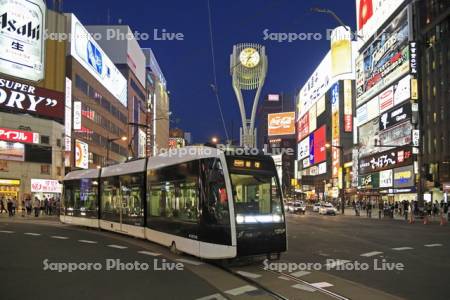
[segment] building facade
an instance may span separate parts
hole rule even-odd
[[[18,33],[1,34],[2,46],[0,50],[0,197],[15,198],[19,208],[23,200],[37,197],[42,200],[46,197],[60,198],[61,188],[59,181],[64,177],[64,83],[66,42],[50,39],[44,40],[44,28],[49,34],[65,32],[65,19],[64,15],[46,9],[43,1],[31,1],[18,5],[13,1],[5,1],[2,8],[9,19],[19,15],[30,22],[30,28],[34,28],[26,38],[22,36],[13,37]],[[8,40],[13,38],[14,42],[9,44]],[[23,68],[30,65],[35,67],[31,68]]]
[[[450,191],[450,114],[449,110],[450,102],[450,0],[426,0],[417,2],[416,10],[418,18],[417,24],[419,28],[420,61],[421,89],[421,115],[423,140],[421,150],[423,154],[422,169],[424,190],[426,201],[448,201],[448,195]]]

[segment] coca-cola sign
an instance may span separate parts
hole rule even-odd
[[[295,112],[287,112],[283,113],[269,114],[268,117],[268,136],[285,135],[290,135],[295,134]]]
[[[37,87],[23,83],[11,80],[0,78],[0,110],[8,112],[15,111],[15,112],[26,113],[48,117],[62,122],[64,118],[64,93]]]
[[[32,81],[41,81],[44,77],[44,57],[45,43],[44,34],[46,14],[46,8],[45,1],[41,0],[29,0],[25,1],[11,0],[2,0],[0,3],[0,73]]]

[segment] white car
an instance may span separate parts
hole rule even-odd
[[[321,205],[320,204],[319,213],[319,214],[328,215],[336,215],[337,213],[337,209],[330,203],[326,203]]]
[[[286,206],[286,208],[287,212],[305,214],[306,210],[306,206],[303,201],[295,201],[293,202],[288,202]]]
[[[319,210],[321,206],[321,204],[319,203],[315,203],[313,206],[313,212],[319,212]]]

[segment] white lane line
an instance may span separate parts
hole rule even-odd
[[[235,272],[245,277],[256,279],[257,278],[259,278],[263,275],[248,272],[242,271],[237,271]]]
[[[0,231],[0,233],[4,233],[9,234],[14,233],[14,231],[11,231],[4,230]]]
[[[284,280],[288,281],[291,280],[289,277],[283,276],[278,276],[278,278]]]
[[[156,253],[147,251],[138,251],[138,253],[151,256],[156,256],[154,257],[159,256],[161,255],[160,253]]]
[[[427,247],[439,247],[444,245],[441,244],[427,244],[423,246]]]
[[[392,248],[392,250],[399,251],[409,250],[413,250],[413,248],[411,247],[399,247],[395,248]]]
[[[51,236],[51,238],[56,239],[58,239],[65,240],[70,238],[63,236]]]
[[[370,257],[382,254],[384,252],[376,251],[372,251],[374,252],[370,252],[359,255],[362,257]]]
[[[207,296],[200,298],[195,299],[197,300],[224,300],[228,299],[226,298],[220,294],[218,293],[216,294],[215,294]]]
[[[33,233],[29,232],[27,233],[23,233],[26,235],[35,236],[39,236],[42,234],[37,233]]]
[[[298,278],[304,276],[311,274],[311,272],[305,271],[300,271],[292,273],[290,275]]]
[[[203,262],[193,260],[185,259],[175,259],[180,262],[189,264],[193,265],[198,266],[203,264]]]
[[[305,291],[310,292],[315,292],[316,290],[316,289],[310,286],[302,284],[297,284],[290,287],[298,289]]]
[[[334,285],[327,282],[318,282],[316,283],[311,283],[311,286],[318,288],[324,288],[331,287]]]
[[[233,296],[237,296],[250,292],[255,291],[258,289],[255,287],[250,285],[247,285],[237,288],[225,291],[225,293],[229,294]]]
[[[94,244],[98,243],[96,241],[86,240],[77,240],[82,243]]]
[[[112,245],[107,245],[107,247],[119,249],[125,249],[128,247],[124,246],[123,246],[111,244]]]
[[[325,265],[327,269],[327,270],[332,269],[345,264],[351,262],[348,260],[344,260],[336,259],[331,262],[330,262]]]

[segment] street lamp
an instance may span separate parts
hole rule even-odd
[[[110,165],[109,164],[109,154],[110,144],[115,141],[119,140],[126,141],[127,139],[126,135],[121,137],[113,138],[107,138],[107,143],[106,162],[106,166]]]
[[[215,136],[211,138],[211,142],[214,144],[217,144],[219,142],[219,138]]]
[[[338,183],[339,193],[341,200],[341,209],[342,215],[344,215],[345,209],[345,200],[344,189],[343,178],[343,174],[341,174],[341,178],[338,177]],[[330,144],[331,143],[326,143],[325,146],[328,150],[329,149],[335,148],[340,150],[339,153],[339,159],[341,166],[342,169],[343,167],[344,160],[343,157],[343,146]],[[340,188],[339,186],[340,184]]]

